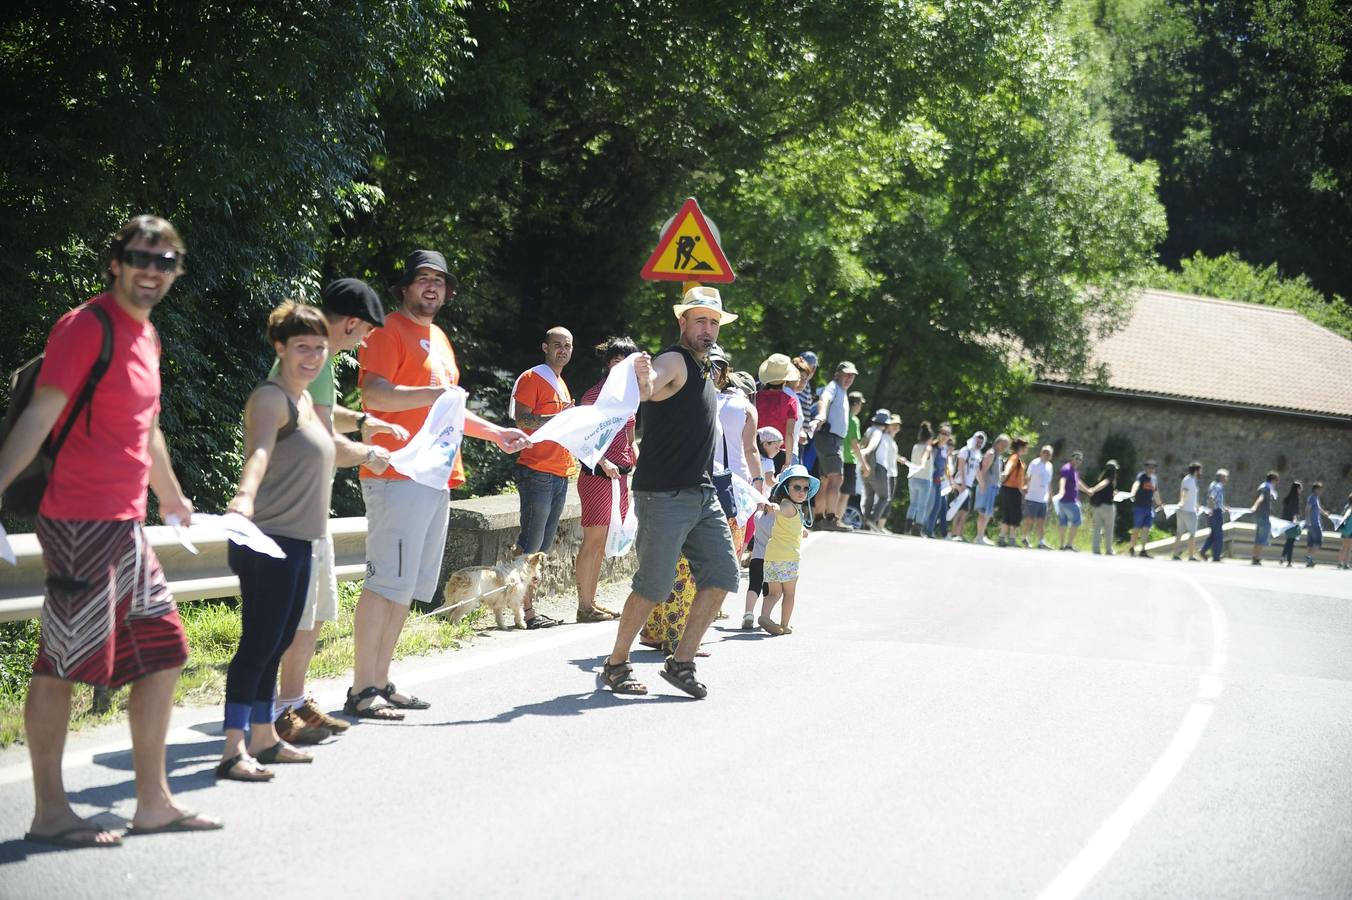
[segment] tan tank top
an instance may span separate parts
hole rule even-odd
[[[315,540],[326,537],[336,452],[333,438],[312,410],[304,423],[299,423],[299,409],[277,382],[267,381],[257,387],[253,393],[270,388],[281,391],[286,397],[289,413],[288,421],[278,432],[275,446],[256,497],[253,521],[264,533],[301,540]]]

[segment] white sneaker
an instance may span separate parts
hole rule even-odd
[[[992,545],[992,542],[983,535],[977,537],[975,543],[979,545],[988,546]]]
[[[1040,541],[1038,545],[1038,549],[1052,550],[1052,548],[1049,544],[1044,541]]]
[[[755,617],[753,613],[744,613],[741,628],[744,630],[753,630],[756,626]]]

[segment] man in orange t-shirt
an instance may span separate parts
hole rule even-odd
[[[521,531],[516,545],[518,554],[549,552],[566,502],[569,478],[577,473],[577,465],[571,454],[559,444],[547,441],[521,452],[515,472],[520,502]],[[513,388],[510,415],[522,430],[530,434],[556,415],[575,405],[561,374],[573,354],[573,337],[565,327],[557,326],[547,331],[542,348],[545,362],[520,375]],[[560,621],[533,611],[533,587],[528,593],[523,605],[527,629],[535,629],[557,625]]]
[[[367,513],[367,572],[354,623],[354,681],[344,708],[346,714],[367,718],[403,718],[391,707],[425,709],[428,703],[398,692],[388,678],[393,652],[412,600],[432,601],[440,574],[449,516],[449,489],[465,482],[459,457],[446,488],[434,488],[414,481],[390,468],[378,474],[363,467],[359,474]],[[439,251],[419,250],[408,256],[401,281],[393,289],[401,304],[358,352],[363,410],[417,435],[435,401],[460,378],[451,343],[433,321],[447,299],[455,295],[456,283]],[[531,445],[528,437],[518,429],[500,427],[466,411],[465,435],[495,442],[504,452],[513,453]],[[408,442],[387,434],[375,435],[371,441],[393,452]]]

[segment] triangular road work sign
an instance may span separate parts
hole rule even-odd
[[[657,246],[642,269],[641,277],[646,280],[696,281],[714,283],[729,283],[735,280],[735,275],[721,248],[713,231],[694,198],[688,198],[684,203],[660,238]]]

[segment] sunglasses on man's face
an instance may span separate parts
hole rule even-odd
[[[131,268],[144,269],[152,267],[163,273],[173,273],[178,270],[180,262],[178,256],[172,253],[160,254],[142,250],[130,249],[124,249],[120,256],[120,261]]]

